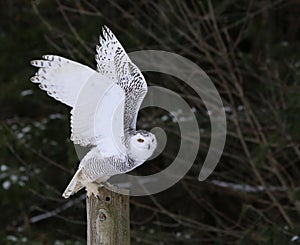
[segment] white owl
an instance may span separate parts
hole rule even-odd
[[[54,55],[44,55],[42,60],[31,60],[32,65],[39,68],[36,74],[30,80],[35,83],[39,83],[39,87],[52,97],[73,108],[71,112],[71,140],[76,144],[84,146],[92,146],[91,150],[83,157],[75,174],[62,196],[66,198],[85,187],[87,191],[87,196],[94,195],[98,197],[98,187],[114,175],[128,172],[145,162],[153,153],[157,145],[155,135],[144,130],[136,130],[136,123],[138,111],[147,91],[147,84],[140,70],[132,62],[115,36],[107,27],[102,27],[102,34],[99,38],[100,44],[96,49],[97,71],[76,62]]]

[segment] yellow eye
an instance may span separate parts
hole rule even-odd
[[[141,143],[145,141],[144,140],[140,138],[137,140],[137,141]]]

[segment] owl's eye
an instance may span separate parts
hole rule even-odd
[[[145,141],[142,139],[140,137],[137,141],[141,143],[143,143]]]

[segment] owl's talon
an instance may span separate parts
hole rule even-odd
[[[100,194],[98,189],[98,185],[94,183],[89,183],[87,184],[86,185],[87,196],[88,198],[91,197],[93,195],[100,200]]]

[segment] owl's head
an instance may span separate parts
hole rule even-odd
[[[138,160],[142,160],[144,161],[148,159],[153,153],[156,148],[157,144],[156,138],[155,135],[147,131],[143,130],[138,130],[131,134],[128,147],[129,149],[129,153],[133,159]]]

